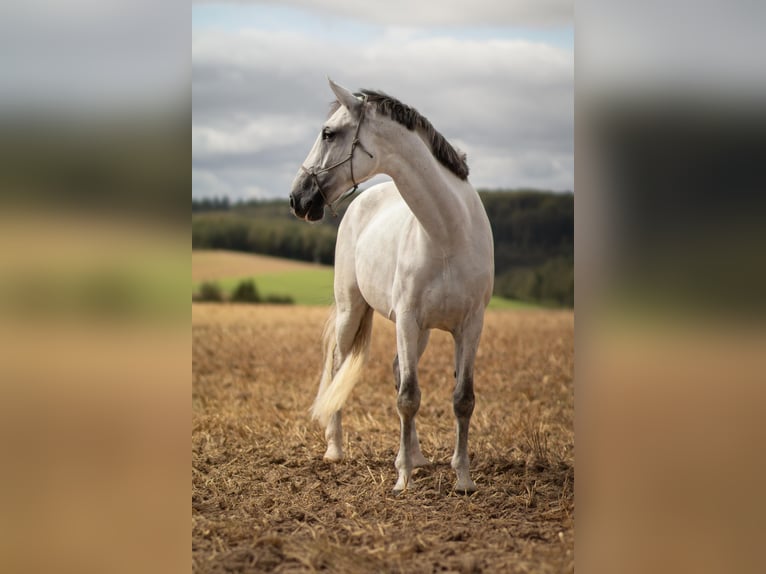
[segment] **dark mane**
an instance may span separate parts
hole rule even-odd
[[[469,171],[465,154],[458,151],[436,130],[428,119],[423,116],[415,109],[380,91],[363,89],[357,96],[366,95],[369,103],[373,104],[378,111],[411,130],[416,130],[424,136],[435,158],[458,177],[463,180],[467,178]],[[331,114],[338,109],[339,105],[336,101],[331,107]]]
[[[376,106],[377,110],[411,130],[417,130],[423,135],[430,146],[433,154],[436,159],[461,179],[465,180],[469,174],[469,170],[466,160],[465,154],[459,153],[433,126],[429,120],[420,114],[417,110],[382,92],[362,89],[361,93],[367,96],[368,101]]]

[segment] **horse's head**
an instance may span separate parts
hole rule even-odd
[[[376,159],[366,146],[372,141],[369,132],[369,121],[365,121],[367,102],[357,97],[353,93],[329,80],[330,86],[337,98],[339,106],[325,123],[310,152],[300,169],[293,183],[290,199],[290,205],[293,213],[299,218],[314,222],[323,218],[325,204],[330,206],[343,196],[345,192],[375,175]]]

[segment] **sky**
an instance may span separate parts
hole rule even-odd
[[[354,91],[364,88],[381,90],[420,111],[450,141],[468,154],[470,180],[477,189],[531,187],[559,191],[574,190],[574,53],[573,10],[572,1],[520,0],[508,3],[494,0],[395,1],[364,3],[353,0],[288,0],[280,2],[240,2],[221,4],[198,1],[192,4],[192,164],[193,198],[224,196],[235,199],[287,198],[292,181],[321,128],[333,97],[327,77]]]

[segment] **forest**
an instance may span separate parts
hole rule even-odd
[[[495,295],[507,298],[553,306],[573,307],[574,301],[574,195],[570,192],[559,193],[538,190],[479,190],[491,224],[495,245]],[[262,254],[327,264],[333,263],[336,234],[345,209],[341,208],[337,217],[328,216],[320,225],[310,225],[298,220],[290,213],[287,200],[233,202],[225,198],[192,200],[192,249],[224,249]]]

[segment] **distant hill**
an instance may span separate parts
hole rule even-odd
[[[494,294],[508,298],[539,303],[572,306],[574,299],[574,194],[532,190],[481,190],[480,194],[492,226],[495,243],[496,282]],[[321,225],[310,225],[296,219],[290,214],[287,200],[238,203],[233,204],[225,199],[192,201],[192,249],[222,249],[268,255],[328,265],[333,263],[337,228],[346,209],[341,207],[338,218],[328,217]]]
[[[300,261],[255,254],[217,250],[194,250],[192,254],[192,280],[196,282],[201,281],[213,281],[233,277],[242,277],[289,271],[296,271],[330,269],[330,267]]]

